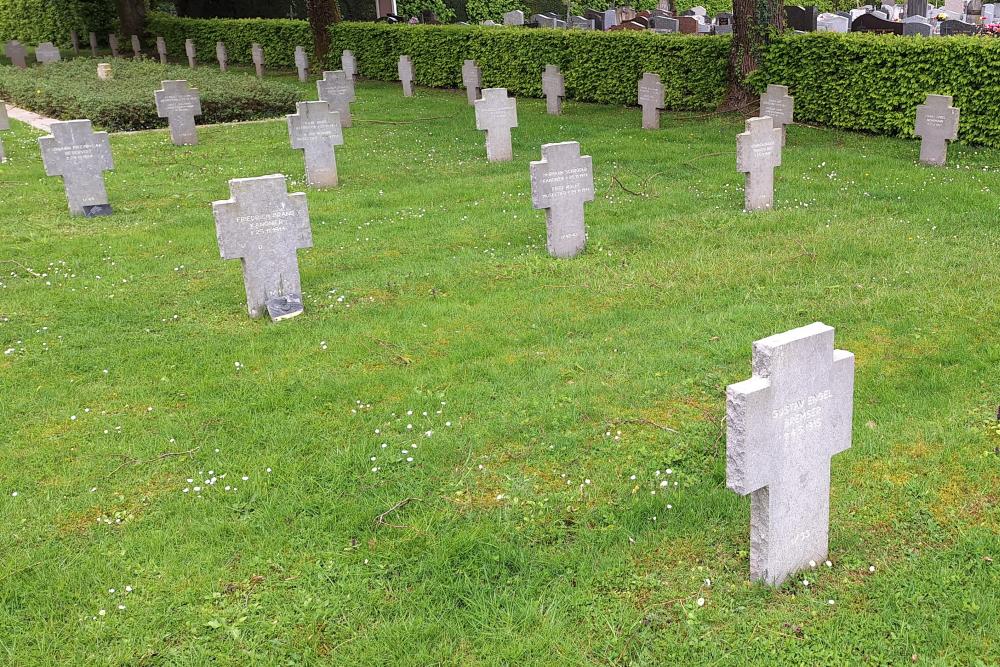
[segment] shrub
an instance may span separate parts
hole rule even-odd
[[[15,39],[31,44],[49,41],[65,47],[70,44],[70,30],[77,30],[85,42],[87,31],[93,31],[100,35],[110,32],[118,22],[113,0],[0,0],[0,43]]]
[[[520,0],[468,0],[466,9],[469,20],[477,23],[483,21],[490,20],[500,23],[503,19],[503,15],[511,11],[518,10],[524,11],[527,15],[528,10],[525,4]]]
[[[87,117],[97,126],[111,131],[134,130],[166,126],[166,120],[156,117],[154,92],[163,80],[184,79],[200,91],[203,114],[197,118],[197,123],[213,123],[274,117],[294,112],[296,103],[301,97],[298,87],[242,74],[224,73],[208,68],[191,69],[172,65],[164,66],[153,60],[111,59],[114,79],[100,82],[96,76],[97,59],[78,58],[22,71],[12,67],[0,67],[0,97],[14,104],[45,115],[65,120]]]
[[[399,0],[397,3],[397,10],[399,15],[408,18],[421,16],[423,12],[430,12],[434,14],[441,23],[449,23],[454,21],[456,16],[455,12],[445,4],[443,0]]]

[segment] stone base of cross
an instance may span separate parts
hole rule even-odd
[[[745,210],[750,211],[771,209],[773,204],[774,169],[781,164],[781,129],[773,128],[771,117],[756,117],[746,120],[746,131],[737,136],[737,170],[746,174],[745,191]]]
[[[530,162],[533,208],[546,210],[547,236],[547,247],[551,256],[559,258],[571,258],[585,250],[587,236],[584,215],[584,202],[594,201],[595,195],[591,156],[580,156],[580,144],[575,141],[542,145],[542,160]]]
[[[946,164],[947,158],[947,142],[958,139],[958,130],[960,109],[952,107],[952,97],[945,95],[928,95],[924,104],[917,107],[915,134],[922,139],[920,153],[920,162],[927,165],[936,166],[942,166]]]

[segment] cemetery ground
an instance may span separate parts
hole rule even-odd
[[[773,212],[746,214],[733,153],[742,118],[667,113],[659,131],[642,131],[639,110],[567,103],[562,117],[546,116],[542,100],[519,99],[513,163],[489,164],[464,93],[419,89],[406,101],[396,84],[359,83],[354,122],[337,154],[341,186],[325,191],[306,190],[302,154],[289,148],[285,120],[200,128],[198,146],[173,147],[166,129],[111,136],[116,169],[106,175],[113,217],[70,218],[59,179],[44,177],[35,132],[18,122],[4,137],[10,162],[2,168],[0,355],[0,661],[11,664],[731,664],[995,664],[1000,658],[1000,435],[997,421],[1000,152],[953,144],[946,169],[917,166],[918,143],[796,126],[789,128]],[[832,459],[831,558],[774,590],[748,582],[749,500],[725,489],[725,386],[749,377],[752,341],[818,320],[836,327],[837,347],[857,355],[853,448]],[[228,198],[228,178],[288,174],[290,191],[307,191],[315,247],[299,252],[306,313],[279,325],[248,319],[239,263],[220,260],[210,202]],[[575,260],[555,260],[546,255],[544,212],[531,209],[528,166],[544,143],[576,139],[593,159],[598,198],[587,206],[589,248]]]

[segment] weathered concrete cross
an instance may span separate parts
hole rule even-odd
[[[751,495],[750,578],[777,586],[795,571],[827,558],[830,502],[830,457],[851,447],[853,403],[854,354],[834,348],[834,329],[819,322],[754,342],[751,379],[727,387],[727,486],[741,495]]]
[[[665,107],[664,96],[664,89],[659,74],[646,72],[638,84],[638,103],[642,108],[642,129],[658,129],[660,125],[660,110]]]
[[[195,68],[196,64],[196,48],[194,43],[192,39],[185,39],[185,49],[189,64],[189,68]]]
[[[256,318],[267,312],[274,321],[296,316],[302,312],[301,286],[296,250],[313,246],[305,193],[287,194],[285,176],[278,174],[267,176],[229,180],[231,199],[213,202],[213,208],[220,254],[223,259],[240,259],[242,264],[249,316]]]
[[[511,136],[511,129],[518,126],[516,104],[516,99],[508,97],[506,88],[491,88],[482,90],[482,98],[475,102],[476,129],[486,131],[486,144],[487,158],[489,162],[509,161],[513,159]]]
[[[746,131],[737,136],[737,170],[746,174],[745,185],[745,211],[751,211],[773,208],[774,169],[781,164],[781,129],[773,128],[771,117],[755,117],[746,120]]]
[[[156,47],[159,58],[161,64],[166,65],[167,63],[167,49],[165,41],[162,36],[156,36]]]
[[[36,46],[35,55],[37,62],[43,64],[47,64],[61,61],[61,54],[58,48],[54,46],[51,42],[44,42]]]
[[[119,57],[119,42],[116,34],[110,33],[108,37],[109,47],[114,58]]]
[[[298,74],[299,81],[304,82],[306,81],[308,77],[309,63],[307,54],[303,46],[296,46],[294,54],[294,58]]]
[[[467,100],[470,105],[474,105],[481,95],[482,81],[481,69],[477,64],[475,60],[465,60],[462,70],[463,85],[467,92]]]
[[[771,117],[773,126],[781,130],[781,141],[783,147],[786,137],[785,126],[793,123],[794,105],[794,98],[788,95],[788,86],[770,84],[764,93],[760,94],[760,116],[766,116]]]
[[[93,58],[97,56],[97,37],[95,32],[89,32],[88,39],[89,37],[89,43]]]
[[[103,171],[114,168],[107,132],[93,133],[90,119],[51,123],[51,134],[38,139],[47,176],[62,176],[70,211],[74,215],[109,215],[111,211],[103,178]]]
[[[288,115],[287,119],[291,146],[304,151],[307,179],[310,185],[316,187],[332,187],[338,184],[337,166],[334,147],[344,143],[341,121],[339,113],[331,109],[326,102],[321,101],[297,102],[297,113]]]
[[[264,70],[264,54],[262,46],[257,43],[253,43],[251,47],[251,55],[255,68],[257,77],[262,79]]]
[[[0,100],[0,131],[9,130],[10,126],[8,114],[6,109],[6,105],[3,100]],[[6,159],[2,140],[0,140],[0,163],[6,162]]]
[[[584,203],[595,199],[591,156],[580,156],[580,146],[578,142],[564,142],[542,145],[542,160],[531,162],[530,169],[532,189],[532,202],[535,209],[546,209],[547,237],[547,247],[550,255],[559,258],[568,258],[576,256],[585,248],[587,236],[584,218]]]
[[[414,74],[412,61],[408,55],[401,55],[398,64],[398,75],[403,87],[404,97],[413,97],[413,84]]]
[[[227,47],[223,41],[217,41],[216,50],[217,62],[219,63],[220,71],[225,72],[227,71],[228,57]]]
[[[131,44],[134,58],[139,58],[142,54],[142,48],[140,38],[136,35],[131,35]]]
[[[79,35],[76,30],[71,30],[70,34],[71,42],[72,47],[75,55],[79,55],[80,49]]]
[[[565,89],[564,76],[556,65],[546,65],[545,69],[542,76],[542,91],[546,98],[546,105],[547,113],[553,115],[561,115],[563,98],[565,97]]]
[[[12,40],[7,42],[5,49],[5,55],[12,61],[13,65],[20,69],[24,69],[27,67],[26,56],[26,47],[17,40]]]
[[[957,140],[960,110],[951,106],[952,102],[952,96],[928,94],[925,103],[917,107],[915,134],[922,139],[920,153],[920,162],[927,165],[942,166],[946,164],[947,156],[947,141]]]
[[[201,115],[202,111],[198,90],[189,88],[186,80],[169,80],[162,82],[162,89],[155,92],[155,98],[157,113],[160,118],[167,118],[172,141],[176,145],[197,145],[197,134],[195,126],[195,116]]]
[[[348,50],[344,50],[342,54],[342,69],[353,81],[357,75],[357,68],[356,59],[352,51]]]
[[[342,70],[324,72],[322,79],[317,81],[317,89],[319,99],[326,102],[330,108],[339,113],[340,117],[340,126],[345,127],[352,127],[352,119],[350,105],[355,99],[355,90],[353,80]]]

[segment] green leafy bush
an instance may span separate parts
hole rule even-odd
[[[503,19],[503,15],[511,11],[520,10],[528,14],[528,7],[520,0],[468,0],[466,10],[469,20],[477,23],[482,21],[491,20],[500,23]]]
[[[443,0],[399,0],[397,3],[397,11],[399,15],[407,18],[414,17],[419,17],[424,12],[432,12],[436,16],[438,21],[442,23],[449,23],[454,21],[456,17],[455,12],[445,4]]]
[[[113,0],[0,0],[0,42],[16,39],[29,44],[51,41],[64,47],[70,45],[70,31],[77,30],[84,42],[87,31],[95,31],[98,35],[107,34],[118,23]]]
[[[274,117],[293,112],[301,96],[298,87],[242,74],[224,73],[208,68],[191,69],[172,65],[164,66],[149,59],[100,59],[111,63],[114,79],[107,81],[98,80],[96,75],[97,59],[78,58],[69,61],[21,70],[6,66],[0,67],[0,97],[16,105],[44,115],[66,120],[87,117],[97,126],[112,131],[135,130],[166,126],[166,120],[156,116],[154,94],[163,80],[185,79],[200,92],[203,114],[197,118],[197,123],[213,123]]]

